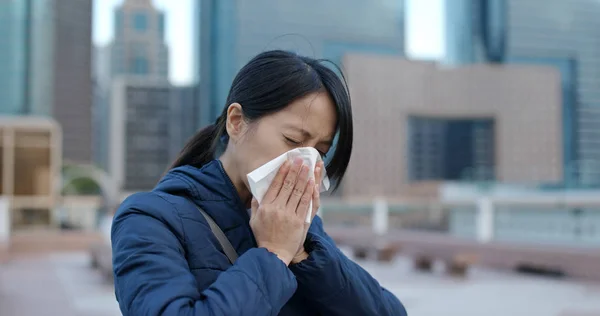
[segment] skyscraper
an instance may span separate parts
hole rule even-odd
[[[165,39],[165,14],[153,6],[152,0],[127,0],[114,11],[114,39],[111,45],[111,78],[124,75],[132,77],[153,77],[167,80],[169,72],[169,54]]]
[[[92,0],[54,0],[55,17],[54,22],[54,51],[53,58],[54,70],[52,74],[53,90],[53,105],[52,116],[61,124],[63,132],[63,160],[79,163],[90,163],[92,159],[92,102],[93,98],[92,75]]]
[[[0,40],[0,93],[3,97],[0,101],[0,114],[48,116],[54,117],[63,128],[63,156],[65,160],[80,163],[89,163],[91,159],[91,15],[92,8],[92,0],[8,0],[0,2],[0,31],[4,34]]]
[[[95,155],[99,165],[106,169],[119,185],[119,190],[134,191],[151,189],[159,179],[164,170],[169,166],[170,156],[171,89],[168,78],[169,72],[168,48],[165,42],[165,14],[157,9],[150,0],[125,0],[123,4],[114,10],[114,38],[108,47],[96,49],[95,74],[97,83],[95,101],[95,121],[97,125],[95,139],[98,149]]]
[[[131,192],[142,190],[152,190],[171,161],[169,146],[171,133],[170,126],[170,87],[161,79],[119,77],[113,83],[110,106],[109,150],[110,156],[109,173],[114,179],[120,190]]]
[[[404,55],[404,1],[398,0],[371,1],[367,0],[331,0],[327,1],[309,0],[302,1],[290,0],[255,0],[251,1],[233,0],[203,0],[199,13],[201,17],[201,81],[200,126],[212,123],[223,108],[230,85],[237,71],[256,54],[269,49],[286,49],[310,56],[329,59],[339,64],[343,55],[350,52],[357,52],[396,55]]]
[[[463,64],[490,60],[480,48],[484,42],[488,50],[505,55],[497,61],[510,63],[544,65],[560,70],[563,101],[563,154],[565,181],[581,182],[583,169],[588,173],[586,179],[600,179],[600,168],[584,167],[592,165],[600,165],[600,144],[596,141],[600,136],[600,121],[590,123],[591,116],[585,113],[596,112],[593,108],[600,107],[600,67],[598,38],[600,3],[593,0],[573,0],[569,1],[555,0],[447,0],[446,11],[447,22],[446,29],[446,40],[447,62],[453,64]]]
[[[29,2],[23,1],[12,0],[0,2],[0,32],[4,35],[0,37],[0,93],[3,97],[0,100],[0,114],[26,114],[27,80],[28,56],[27,51],[30,43],[27,38],[29,25],[26,21],[30,11],[29,6]]]

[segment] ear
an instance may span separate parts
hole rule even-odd
[[[243,114],[242,107],[239,103],[233,103],[228,107],[227,112],[226,129],[229,136],[230,141],[237,142],[244,133],[246,129],[246,122]]]

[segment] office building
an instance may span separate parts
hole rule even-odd
[[[26,48],[29,43],[26,39],[27,31],[25,20],[28,15],[27,2],[21,1],[13,0],[0,2],[0,31],[3,35],[0,39],[0,94],[3,96],[0,100],[0,113],[5,114],[16,114],[23,113],[26,109],[25,104],[27,80],[26,61],[27,54],[25,54]]]
[[[348,55],[344,61],[353,102],[355,137],[352,157],[342,193],[349,196],[370,196],[374,195],[397,196],[416,194],[435,194],[438,183],[448,181],[495,181],[519,184],[532,184],[558,181],[563,178],[560,85],[559,73],[554,67],[522,65],[492,66],[483,64],[452,68],[443,68],[434,63],[410,61],[404,59],[371,55]]]
[[[446,0],[446,62],[455,65],[490,61],[523,64],[545,65],[554,67],[561,72],[563,133],[564,146],[561,155],[563,157],[565,174],[564,181],[566,185],[600,185],[600,181],[594,184],[590,183],[590,179],[600,179],[600,168],[584,167],[591,165],[600,165],[600,145],[597,141],[600,130],[600,124],[582,123],[590,121],[587,115],[594,107],[600,107],[600,63],[600,47],[597,43],[597,31],[600,26],[600,22],[597,18],[600,13],[600,3],[592,0],[574,0],[570,1],[554,0]],[[496,58],[491,58],[484,52],[492,52]]]
[[[63,149],[63,158],[68,161],[79,163],[89,163],[91,159],[91,23],[92,0],[68,0],[64,1],[52,0],[8,0],[0,3],[0,30],[4,35],[0,42],[0,95],[4,96],[0,102],[0,113],[15,115],[28,115],[53,117],[62,127],[64,132]]]
[[[27,0],[9,0],[0,2],[0,30],[4,34],[0,40],[0,94],[4,97],[0,101],[0,113],[12,115],[40,115],[49,116],[52,112],[52,102],[47,101],[52,99],[53,41],[53,0],[43,0],[39,1]]]
[[[121,77],[116,79],[113,84],[110,107],[109,148],[110,156],[109,173],[118,186],[118,190],[129,192],[152,189],[170,164],[169,146],[170,138],[170,86],[165,80],[149,79],[141,79]]]
[[[167,79],[169,72],[169,54],[165,39],[165,14],[154,7],[152,0],[127,0],[114,11],[114,39],[111,45],[111,68],[110,73],[112,78],[122,75],[140,77],[153,77]]]
[[[153,4],[151,0],[125,0],[121,6],[114,9],[114,37],[112,42],[106,46],[96,48],[94,64],[95,73],[94,118],[95,125],[93,138],[95,146],[94,161],[96,165],[107,171],[113,170],[117,167],[110,165],[114,160],[114,153],[109,150],[113,147],[109,125],[122,123],[110,121],[116,116],[110,111],[115,107],[111,103],[114,98],[112,94],[113,82],[121,78],[129,78],[134,80],[153,80],[165,85],[168,81],[169,69],[169,52],[165,40],[165,26],[166,18],[164,12],[159,11]]]
[[[52,116],[61,126],[63,133],[63,159],[69,162],[89,164],[92,160],[92,107],[93,95],[92,72],[92,0],[54,0],[55,17],[54,22],[54,51],[53,58],[54,70],[52,74],[53,90],[53,103]]]
[[[284,49],[310,56],[329,59],[339,64],[344,54],[354,52],[373,53],[400,56],[404,55],[404,1],[398,0],[371,1],[367,0],[332,0],[326,1],[308,0],[304,1],[286,0],[275,1],[265,0],[242,1],[238,0],[203,0],[199,11],[201,24],[200,30],[201,58],[200,69],[201,73],[200,126],[213,123],[224,107],[230,85],[237,71],[255,55],[268,49]]]
[[[197,123],[196,119],[198,110],[199,85],[190,85],[192,86],[178,87],[174,87],[171,89],[170,100],[171,105],[170,114],[170,136],[169,147],[171,160],[174,160],[183,148],[187,141],[189,139],[195,134]]]

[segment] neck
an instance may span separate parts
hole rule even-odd
[[[230,179],[235,187],[238,194],[241,200],[245,203],[247,207],[250,207],[252,197],[250,192],[245,182],[237,165],[231,156],[227,151],[219,158],[227,175]]]

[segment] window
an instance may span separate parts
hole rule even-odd
[[[144,12],[137,12],[133,14],[133,28],[138,31],[142,32],[147,30],[148,26],[148,18],[146,13]]]
[[[148,61],[146,58],[142,57],[134,57],[130,66],[131,67],[130,72],[131,73],[137,75],[145,75],[149,73]]]

